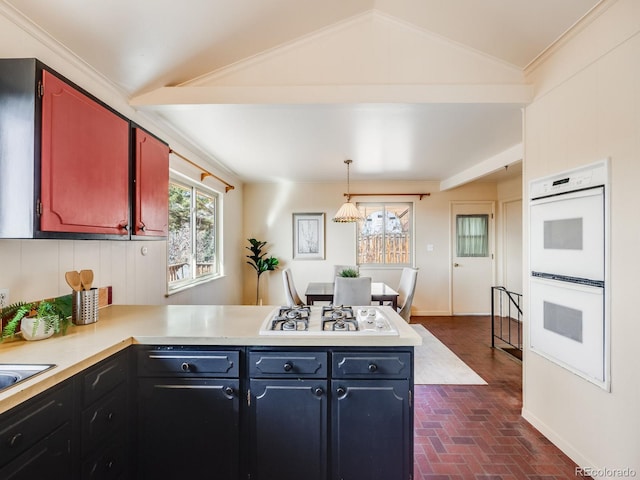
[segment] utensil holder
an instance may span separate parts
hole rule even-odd
[[[93,323],[98,320],[99,294],[98,288],[92,288],[89,290],[74,291],[72,297],[72,322],[76,325],[83,325]]]

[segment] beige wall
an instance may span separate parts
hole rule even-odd
[[[355,244],[356,224],[334,224],[331,219],[343,201],[344,184],[311,183],[307,184],[264,184],[245,184],[244,199],[244,238],[252,237],[268,241],[267,250],[269,254],[278,257],[282,267],[291,267],[298,292],[302,296],[308,283],[314,281],[332,281],[334,264],[354,264],[356,260]],[[478,182],[440,193],[437,182],[379,182],[351,183],[351,191],[361,193],[414,193],[431,192],[430,196],[421,200],[417,197],[354,197],[354,201],[382,201],[413,202],[415,222],[415,265],[419,270],[417,286],[413,307],[413,315],[445,315],[450,313],[450,265],[449,256],[450,202],[465,200],[473,201],[484,200],[496,201],[497,195],[496,184]],[[324,212],[326,217],[326,260],[292,260],[292,216],[293,212]],[[282,304],[285,299],[280,271],[265,273],[261,280],[261,297],[264,304]],[[401,268],[377,269],[360,269],[376,281],[382,281],[394,286],[399,283]],[[245,265],[246,275],[244,298],[245,303],[255,303],[255,276],[250,266]],[[433,251],[426,250],[429,244],[433,245]]]
[[[638,319],[638,272],[640,268],[640,223],[638,219],[638,188],[640,177],[640,3],[636,0],[605,2],[600,14],[530,71],[528,80],[535,83],[537,93],[534,101],[525,111],[525,181],[558,171],[610,157],[611,205],[610,282],[611,302],[611,391],[607,392],[526,349],[524,357],[524,416],[582,466],[612,469],[632,468],[640,476],[640,375],[637,365],[638,340],[640,336],[640,323]]]
[[[241,222],[233,220],[242,217],[242,187],[229,174],[217,172],[214,166],[209,166],[183,143],[159,126],[153,124],[142,114],[129,107],[127,98],[83,63],[43,37],[36,38],[0,15],[0,58],[37,58],[169,143],[172,148],[236,184],[236,190],[223,195],[225,224],[224,245],[225,257],[232,260],[225,262],[225,277],[209,283],[166,298],[166,241],[142,242],[46,240],[0,240],[0,288],[10,288],[10,301],[28,301],[66,294],[71,291],[64,281],[64,271],[91,268],[95,271],[95,285],[100,286],[113,285],[114,303],[129,304],[191,303],[198,304],[232,304],[241,302],[242,263],[239,259],[241,255]],[[171,158],[171,166],[198,178],[199,173],[186,167],[178,158]],[[140,249],[144,244],[148,249],[148,254],[143,256]],[[215,183],[208,183],[214,188],[223,188]]]

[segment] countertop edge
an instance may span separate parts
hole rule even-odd
[[[81,372],[131,345],[194,345],[247,347],[252,346],[297,347],[366,347],[370,348],[401,347],[413,347],[422,344],[422,338],[399,316],[395,319],[400,335],[393,337],[331,337],[310,335],[302,337],[259,336],[258,332],[260,323],[275,306],[231,306],[161,305],[135,306],[117,305],[100,309],[99,321],[94,324],[70,327],[66,335],[57,335],[48,339],[32,342],[17,341],[0,344],[0,363],[53,363],[57,366],[0,392],[0,414],[9,410]]]

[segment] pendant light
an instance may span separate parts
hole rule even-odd
[[[343,162],[347,165],[347,200],[340,208],[336,214],[333,219],[334,222],[343,223],[353,223],[363,219],[363,217],[357,208],[354,204],[350,202],[349,185],[349,167],[353,160],[348,159]]]

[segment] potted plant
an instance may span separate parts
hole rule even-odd
[[[245,247],[253,253],[246,256],[250,260],[246,262],[253,267],[257,273],[256,296],[256,305],[260,304],[259,285],[260,276],[267,271],[272,271],[276,269],[279,262],[278,259],[272,256],[266,257],[266,252],[261,251],[267,242],[265,241],[260,241],[253,238],[248,239],[250,246]]]
[[[56,333],[65,333],[70,323],[69,317],[71,312],[70,297],[69,302],[65,301],[65,296],[55,299],[29,303],[19,302],[4,308],[0,314],[5,325],[2,331],[2,340],[16,335],[18,328],[24,339],[29,340],[37,340],[47,338]]]
[[[343,277],[354,278],[358,278],[359,274],[357,270],[350,268],[346,268],[339,272],[339,276]]]

